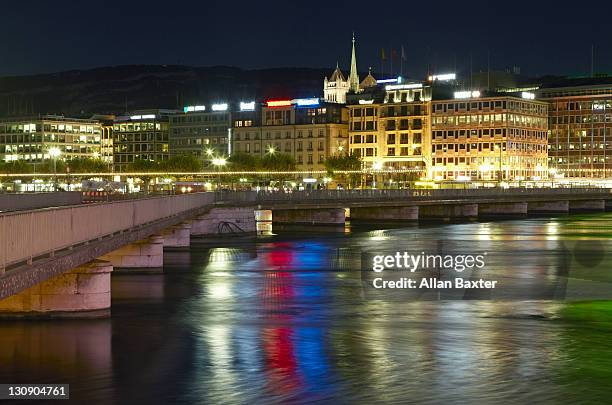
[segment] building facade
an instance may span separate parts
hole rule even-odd
[[[169,116],[176,114],[176,110],[140,110],[127,115],[116,117],[113,126],[113,152],[114,170],[118,172],[126,171],[131,163],[140,160],[145,160],[159,162],[169,159]]]
[[[232,116],[228,104],[222,103],[209,106],[191,106],[185,107],[183,112],[173,115],[169,117],[170,126],[169,145],[171,155],[181,155],[192,154],[204,162],[211,156],[227,156],[230,152],[229,147],[230,131],[232,123]]]
[[[100,123],[101,129],[100,154],[100,158],[104,163],[108,165],[109,169],[112,169],[113,161],[113,127],[115,116],[113,115],[104,115],[98,114],[91,117],[91,119],[96,121]]]
[[[549,167],[554,171],[565,177],[593,177],[598,178],[609,177],[612,173],[612,83],[606,84],[601,84],[601,80],[586,80],[591,83],[577,83],[570,81],[555,87],[544,87],[537,91],[538,97],[549,102],[549,126],[548,131],[549,153]]]
[[[511,181],[520,180],[536,180],[548,178],[547,123],[548,104],[544,102],[533,100],[530,94],[525,98],[505,96],[481,97],[479,91],[455,93],[455,99],[432,101],[431,145],[432,177],[436,180],[474,181],[479,180]]]
[[[282,153],[290,155],[296,160],[297,170],[309,171],[314,170],[323,170],[325,159],[330,156],[340,154],[346,154],[348,149],[348,115],[347,110],[343,105],[332,103],[323,103],[316,99],[298,99],[294,100],[276,100],[266,102],[259,112],[261,125],[247,125],[234,123],[232,138],[233,153],[243,153],[261,157],[268,153]]]
[[[0,120],[0,160],[6,162],[21,160],[36,166],[46,160],[53,159],[49,152],[52,148],[59,151],[58,159],[69,160],[79,158],[99,158],[101,153],[101,124],[95,120],[69,118],[62,116],[48,115],[34,117],[18,118],[8,118]]]
[[[430,87],[419,83],[395,83],[376,87],[364,88],[363,92],[348,99],[350,151],[361,158],[365,168],[406,170],[406,169],[426,172],[430,166],[430,145],[431,133],[430,120],[431,92]]]

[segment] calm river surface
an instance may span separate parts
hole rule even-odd
[[[0,321],[0,383],[70,383],[71,403],[89,404],[308,403],[318,401],[338,403],[609,403],[612,393],[612,301],[579,301],[612,297],[612,214],[600,214],[508,221],[393,227],[378,224],[344,229],[323,228],[288,229],[249,240],[195,241],[189,252],[167,252],[165,275],[114,275],[112,318],[98,320]],[[403,296],[381,295],[368,286],[360,269],[362,252],[404,251],[487,253],[487,277],[500,280],[500,288],[489,292]]]

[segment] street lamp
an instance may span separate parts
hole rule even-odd
[[[372,167],[372,168],[374,171],[378,171],[382,170],[383,166],[383,163],[380,161],[373,162]],[[373,188],[376,188],[377,186],[377,182],[376,173],[372,173],[373,179]],[[384,174],[383,176],[383,187],[384,185]]]
[[[49,154],[53,159],[54,181],[54,191],[57,191],[57,159],[61,154],[61,150],[57,147],[51,147],[48,152]]]
[[[271,145],[268,149],[268,153],[272,154],[271,155],[275,154],[276,151],[274,147],[272,146]]]
[[[220,168],[226,165],[227,161],[226,159],[222,157],[217,157],[219,158],[213,158],[212,160],[212,164],[216,167],[217,173],[217,188],[219,188],[220,182],[220,171],[219,173]]]

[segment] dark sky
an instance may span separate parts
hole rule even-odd
[[[350,1],[330,0],[324,2],[299,0],[222,1],[192,0],[166,1],[12,0],[0,4],[0,76],[17,75],[126,64],[181,64],[199,66],[224,65],[253,68],[298,66],[303,67],[333,67],[337,59],[345,71],[349,67],[351,31],[356,31],[359,71],[365,71],[372,65],[376,76],[380,76],[380,49],[384,47],[388,58],[392,47],[399,49],[404,44],[407,60],[404,67],[411,77],[423,75],[430,62],[438,72],[469,70],[471,52],[474,70],[486,69],[488,52],[492,68],[503,69],[517,64],[527,74],[578,74],[590,71],[591,44],[595,45],[595,72],[612,72],[611,24],[612,2],[597,0],[570,3],[532,0],[483,1],[455,0]],[[397,60],[393,70],[399,70]]]

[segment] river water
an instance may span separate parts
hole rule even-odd
[[[328,402],[339,403],[605,403],[612,393],[612,301],[586,301],[595,298],[608,298],[612,277],[612,214],[601,214],[520,220],[394,227],[383,224],[338,229],[325,227],[280,230],[254,239],[195,240],[189,252],[167,252],[164,275],[113,275],[112,318],[93,320],[5,321],[0,322],[0,383],[70,383],[71,403],[91,404],[292,403]],[[381,294],[368,286],[367,271],[360,271],[363,252],[408,250],[419,251],[487,253],[487,277],[500,279],[501,287],[478,296],[466,291],[453,294],[435,293],[396,296]]]

